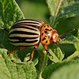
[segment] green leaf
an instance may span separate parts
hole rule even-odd
[[[64,0],[59,13],[59,17],[61,18],[65,18],[74,17],[79,15],[79,1],[77,0],[73,1],[75,0]]]
[[[11,76],[9,71],[7,67],[6,66],[5,59],[4,59],[2,54],[6,53],[8,51],[5,49],[0,49],[0,79],[11,79]]]
[[[0,19],[0,28],[3,28],[4,23],[3,22],[1,18]]]
[[[72,59],[71,58],[74,59],[76,57],[78,57],[79,56],[78,51],[79,53],[79,40],[77,36],[70,35],[70,38],[68,35],[65,39],[65,40],[62,41],[61,39],[60,43],[60,47],[64,52],[68,52],[64,54],[67,54],[66,58],[68,56],[69,56],[68,59]],[[76,54],[76,52],[77,52],[77,53]],[[72,57],[73,57],[73,58],[72,58]]]
[[[58,47],[54,49],[54,51],[59,60],[62,61],[64,57],[64,55],[60,48]]]
[[[49,52],[51,56],[49,56],[49,59],[54,62],[57,63],[55,62],[60,62],[60,61],[54,53],[54,51],[53,53],[50,49]]]
[[[56,72],[52,73],[51,77],[48,79],[61,79],[62,76],[62,79],[79,79],[79,74],[78,76],[79,68],[79,63],[72,63],[74,64],[67,65],[57,70]]]
[[[79,15],[79,4],[78,6],[79,2],[78,0],[73,1],[75,0],[63,0],[65,1],[61,0],[47,0],[47,3],[50,10],[52,16],[54,17],[56,14],[57,19],[59,19],[59,17],[62,18],[64,17],[65,18],[73,17]]]
[[[37,74],[35,66],[32,62],[24,62],[16,63],[12,62],[7,54],[7,50],[5,49],[0,49],[0,70],[1,68],[0,74],[0,78],[2,79],[6,79],[4,78],[9,79],[36,79],[37,78]]]
[[[66,60],[70,60],[75,59],[79,57],[79,51],[75,51],[72,55],[68,56]]]
[[[75,47],[78,52],[79,50],[79,39],[75,37],[76,41],[74,44]]]
[[[70,35],[72,36],[69,37],[63,41],[61,39],[60,44],[73,44],[76,50],[79,51],[79,40],[77,36]]]
[[[8,29],[12,26],[15,21],[16,23],[16,21],[24,18],[24,16],[18,5],[15,0],[0,0],[0,25],[1,23],[3,24],[1,25],[0,26],[0,29],[2,27]]]
[[[79,28],[77,34],[78,40],[79,38]]]
[[[55,73],[60,74],[58,73],[57,73],[60,68],[61,70],[64,66],[68,66],[67,67],[72,64],[76,64],[79,63],[79,59],[78,61],[76,60],[74,61],[66,61],[59,63],[53,63],[45,68],[42,74],[43,78],[45,79],[49,79],[51,75],[53,75]],[[63,72],[62,72],[62,74],[65,74]],[[71,69],[74,70],[76,69]],[[57,78],[60,79],[61,79],[61,78]],[[55,77],[54,79],[56,79]],[[69,72],[69,69],[68,70]],[[64,70],[64,72],[65,72],[65,71]],[[71,72],[71,74],[72,74],[72,73]],[[61,76],[60,75],[60,77],[61,77]],[[64,78],[62,78],[62,79],[63,79]],[[66,77],[66,79],[67,79],[67,78]],[[62,76],[63,76],[63,75],[62,75]]]
[[[54,47],[50,46],[53,47],[51,49],[53,50],[49,50],[49,54],[51,54],[49,56],[50,60],[51,60],[56,63],[57,62],[61,62],[63,60],[64,56],[64,55],[60,48],[56,46]]]
[[[47,0],[48,6],[50,10],[51,14],[53,17],[53,26],[54,24],[56,19],[60,9],[61,5],[63,1],[64,0]]]
[[[28,78],[32,79],[36,79],[37,77],[36,68],[35,68],[33,63],[25,63],[25,66],[24,64],[23,68],[26,74],[26,79],[30,79]]]
[[[57,30],[60,34],[67,33],[74,29],[77,29],[78,31],[79,25],[78,26],[79,21],[79,17],[77,16],[73,17],[71,17],[66,19],[64,18],[65,19],[62,18],[59,20],[56,28]]]
[[[58,69],[62,67],[64,65],[69,63],[65,63],[61,62],[63,63],[53,63],[45,68],[42,75],[44,77],[42,78],[48,79],[52,73],[56,71]]]
[[[65,1],[61,0],[47,0],[48,6],[50,10],[51,14],[52,18],[51,16],[52,26],[54,23],[54,26],[59,26],[55,28],[57,29],[59,33],[62,33],[68,31],[72,29],[77,28],[79,27],[79,23],[78,25],[79,21],[79,18],[78,20],[79,17],[78,18],[79,15],[79,1],[77,0],[73,1],[75,0],[63,0]],[[62,5],[57,5],[58,3]],[[55,20],[54,22],[54,18],[56,18]],[[55,15],[56,13],[56,17]]]

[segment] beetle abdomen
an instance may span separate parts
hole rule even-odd
[[[9,39],[11,43],[12,44],[16,46],[31,46],[39,43],[40,39],[40,27],[42,26],[42,22],[37,21],[35,20],[28,19],[20,21],[19,21],[14,24],[9,33]]]

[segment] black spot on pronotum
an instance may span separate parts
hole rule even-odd
[[[48,43],[48,41],[45,42]]]
[[[46,35],[47,33],[49,32],[45,30]]]
[[[44,33],[40,34],[43,35],[43,34]]]
[[[45,37],[41,40],[44,41],[46,38]]]

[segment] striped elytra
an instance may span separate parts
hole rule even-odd
[[[40,39],[40,30],[42,23],[41,21],[34,20],[28,19],[23,20],[19,21],[14,24],[9,32],[9,39],[11,43],[12,44],[16,46],[31,46],[36,44],[39,43]]]
[[[51,26],[47,24],[42,21],[35,20],[29,19],[25,19],[23,20],[17,21],[12,27],[9,32],[9,39],[11,43],[12,44],[16,46],[22,46],[20,47],[25,46],[23,47],[28,46],[33,46],[37,48],[40,42],[42,45],[43,45],[46,50],[47,50],[49,44],[53,43],[57,43],[58,42],[60,38],[56,30],[51,27],[49,27]]]

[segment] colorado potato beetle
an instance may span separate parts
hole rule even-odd
[[[29,19],[25,19],[23,20],[17,21],[12,27],[9,32],[9,39],[12,45],[22,47],[34,46],[35,49],[37,49],[40,43],[41,43],[46,51],[48,50],[48,45],[52,43],[56,43],[57,44],[59,42],[60,38],[60,36],[55,29],[53,29],[50,25],[43,22],[44,21],[36,20]],[[33,57],[33,55],[34,51],[33,49],[31,56],[31,60]]]

